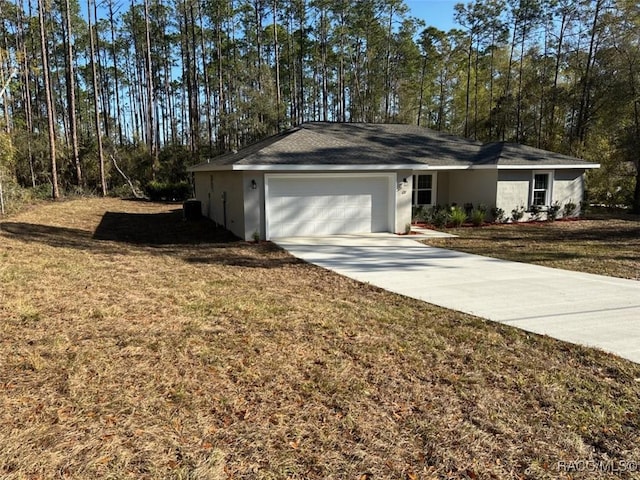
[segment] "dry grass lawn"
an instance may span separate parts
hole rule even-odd
[[[459,250],[465,252],[552,267],[631,279],[640,280],[640,217],[626,214],[610,215],[600,214],[584,220],[494,225],[488,225],[481,228],[461,228],[447,230],[460,238],[428,240],[429,245]]]
[[[597,351],[541,337],[395,295],[300,262],[268,243],[256,245],[233,240],[207,222],[183,223],[178,206],[105,199],[86,199],[44,205],[0,221],[0,477],[4,479],[285,479],[558,479],[638,478],[639,473],[621,463],[640,461],[640,366]]]

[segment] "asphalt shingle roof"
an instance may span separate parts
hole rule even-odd
[[[501,142],[486,144],[413,125],[311,122],[271,137],[236,152],[228,153],[215,158],[206,163],[193,167],[194,171],[215,167],[236,166],[300,166],[305,165],[320,166],[343,165],[347,166],[374,165],[390,166],[409,165],[436,167],[464,168],[476,165],[516,166],[575,165],[587,165],[585,161],[575,158],[522,145]]]

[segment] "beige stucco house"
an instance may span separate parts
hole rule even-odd
[[[579,159],[516,144],[498,143],[485,144],[415,126],[400,125],[313,122],[281,133],[239,151],[226,154],[190,168],[193,175],[195,196],[201,202],[203,214],[247,241],[258,235],[263,239],[291,236],[376,232],[403,232],[412,219],[412,207],[422,206],[471,203],[500,208],[507,212],[520,206],[578,203],[583,199],[585,170],[600,166]]]

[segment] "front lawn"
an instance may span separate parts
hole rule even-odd
[[[337,275],[299,261],[269,243],[255,244],[237,241],[208,222],[184,223],[178,206],[107,199],[86,199],[49,204],[0,220],[0,475],[4,479],[42,478],[255,479],[418,479],[444,478],[560,479],[638,478],[628,462],[640,461],[640,366],[592,349],[574,346],[412,300]]]
[[[565,269],[625,278],[640,280],[640,217],[629,215],[619,214],[617,215],[599,215],[595,218],[567,221],[522,223],[517,224],[487,225],[480,228],[467,227],[445,230],[458,236],[458,238],[436,239],[429,239],[426,243],[432,246],[447,248],[480,255]]]

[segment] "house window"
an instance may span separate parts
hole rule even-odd
[[[412,202],[414,206],[419,206],[432,205],[434,196],[434,180],[432,174],[413,175],[413,200]]]
[[[532,205],[541,206],[550,205],[551,201],[551,174],[547,172],[543,173],[534,173],[532,185]]]

